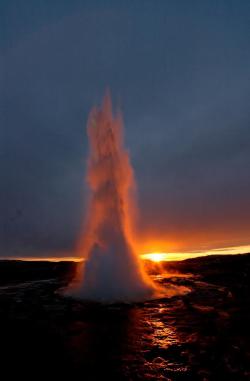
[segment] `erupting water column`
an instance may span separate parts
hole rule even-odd
[[[121,116],[113,116],[110,95],[106,94],[101,109],[95,108],[90,113],[87,127],[90,149],[87,172],[87,179],[90,189],[90,195],[88,215],[83,240],[82,250],[85,261],[80,278],[71,288],[70,294],[83,299],[105,301],[125,301],[142,300],[151,296],[155,287],[144,271],[139,257],[133,248],[131,237],[131,193],[134,184],[133,173],[128,154],[123,145],[123,126]]]

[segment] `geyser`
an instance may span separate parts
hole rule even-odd
[[[80,273],[70,287],[68,293],[82,299],[105,301],[134,301],[150,298],[154,293],[156,287],[145,272],[142,265],[141,260],[134,249],[131,233],[132,219],[132,197],[134,185],[134,177],[128,153],[124,147],[123,140],[123,125],[121,115],[117,114],[113,116],[110,96],[107,92],[101,108],[94,108],[90,114],[87,127],[90,148],[87,169],[87,180],[90,190],[90,196],[88,208],[88,213],[82,240],[81,251],[85,261]]]

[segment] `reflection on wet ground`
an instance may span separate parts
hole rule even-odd
[[[154,278],[160,283],[191,288],[191,293],[170,298],[149,301],[144,303],[103,305],[76,301],[62,297],[56,291],[62,284],[55,279],[22,283],[10,286],[5,285],[0,288],[1,328],[1,349],[2,369],[8,370],[9,380],[14,367],[20,374],[36,379],[36,373],[44,377],[58,379],[63,376],[67,376],[71,379],[79,374],[83,380],[181,380],[187,381],[224,379],[237,381],[250,379],[249,362],[250,357],[249,344],[249,310],[223,285],[219,286],[191,274],[165,274]]]

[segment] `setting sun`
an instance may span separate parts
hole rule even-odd
[[[167,257],[167,254],[165,253],[154,252],[154,253],[143,254],[142,257],[143,259],[152,260],[150,261],[158,262],[165,261]]]

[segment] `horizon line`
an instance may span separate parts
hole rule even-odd
[[[201,251],[179,252],[149,252],[140,254],[140,257],[144,260],[150,260],[154,261],[154,255],[159,259],[156,261],[166,261],[164,262],[172,261],[181,261],[186,259],[202,257],[216,255],[235,255],[246,254],[250,253],[250,245],[243,245],[239,246],[235,246],[213,249]],[[78,256],[55,256],[51,255],[46,257],[40,256],[22,256],[0,257],[0,261],[2,260],[31,261],[68,262],[81,262],[85,260],[85,259]]]

